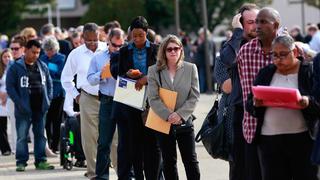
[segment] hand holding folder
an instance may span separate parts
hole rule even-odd
[[[171,125],[171,123],[170,123],[164,119],[162,119],[153,111],[151,107],[150,107],[146,122],[145,126],[155,130],[162,133],[169,134]],[[177,97],[177,92],[169,90],[162,88],[160,88],[159,91],[159,95],[162,101],[165,105],[166,107],[172,111],[174,111],[176,103]]]
[[[111,78],[109,77],[111,77],[110,64],[111,63],[107,63],[102,69],[101,75],[101,79]]]
[[[301,98],[301,96],[299,90],[292,88],[273,87],[269,86],[253,86],[252,89],[253,94],[255,98],[262,100],[263,104],[263,106],[274,107],[281,107],[293,109],[301,109],[302,107],[298,105],[298,103]]]

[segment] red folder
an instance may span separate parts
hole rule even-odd
[[[281,107],[295,109],[301,109],[301,107],[297,104],[301,97],[300,93],[298,89],[290,88],[277,87],[265,86],[253,86],[252,88],[253,94],[255,98],[263,100],[263,104],[264,106],[277,107]]]

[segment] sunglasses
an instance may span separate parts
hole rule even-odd
[[[12,51],[17,51],[21,48],[19,47],[14,47],[10,48]]]
[[[123,45],[124,44],[120,44],[118,45],[112,42],[110,42],[113,47],[117,48],[121,48]]]
[[[170,52],[175,51],[173,52],[177,52],[182,48],[180,47],[168,47],[170,48],[166,48],[166,51],[170,53]]]

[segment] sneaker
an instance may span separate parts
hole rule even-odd
[[[83,160],[77,160],[74,165],[76,167],[81,168],[85,168],[88,166],[85,165],[85,161]]]
[[[2,154],[3,156],[7,156],[11,155],[11,151],[7,151]]]
[[[22,172],[25,171],[25,165],[21,164],[18,164],[16,167],[16,171],[18,172]]]
[[[50,163],[45,162],[41,162],[35,165],[37,170],[53,170],[54,168],[54,166],[49,164]]]

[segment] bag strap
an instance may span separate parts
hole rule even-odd
[[[159,69],[158,73],[159,77],[160,87],[162,87],[162,81],[160,71]]]

